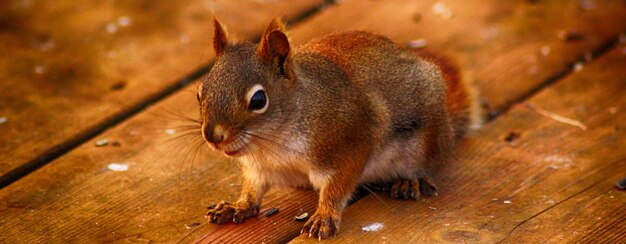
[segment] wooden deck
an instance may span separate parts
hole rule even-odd
[[[428,48],[451,56],[475,79],[490,113],[490,122],[464,140],[460,147],[461,160],[442,169],[437,175],[440,191],[438,196],[412,201],[393,200],[384,193],[364,194],[344,211],[340,235],[329,242],[348,243],[480,242],[560,242],[626,242],[626,191],[617,189],[615,182],[626,177],[626,3],[622,0],[468,1],[374,1],[346,0],[335,3],[321,0],[291,1],[180,1],[86,2],[65,0],[49,2],[11,0],[0,3],[0,159],[0,243],[66,242],[175,242],[236,243],[318,242],[299,234],[302,223],[293,220],[298,213],[315,211],[317,193],[300,190],[271,191],[261,209],[279,208],[278,214],[250,219],[243,224],[218,226],[203,221],[208,204],[222,200],[235,200],[239,191],[239,171],[233,163],[203,147],[192,150],[196,139],[180,139],[180,123],[170,114],[197,116],[195,89],[198,79],[208,72],[214,56],[210,45],[212,12],[240,39],[255,40],[272,17],[282,15],[289,21],[292,41],[299,44],[319,35],[342,30],[367,30],[383,34],[401,43],[424,39]],[[374,231],[364,231],[373,223],[383,227]],[[123,167],[121,171],[110,170],[115,165]]]

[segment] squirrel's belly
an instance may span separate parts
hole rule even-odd
[[[424,154],[417,136],[405,138],[397,138],[387,142],[383,148],[373,153],[366,164],[365,169],[359,180],[360,184],[376,182],[384,182],[398,178],[415,179],[424,172]]]

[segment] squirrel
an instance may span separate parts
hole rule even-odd
[[[214,17],[213,49],[217,57],[214,65],[199,87],[197,96],[200,106],[202,136],[211,148],[237,160],[242,171],[242,189],[240,197],[236,202],[221,202],[211,207],[206,217],[211,222],[221,224],[230,222],[241,223],[245,219],[258,215],[263,194],[272,186],[312,187],[319,191],[319,200],[316,212],[308,219],[301,231],[320,240],[337,235],[339,229],[342,212],[359,185],[376,182],[392,182],[391,197],[403,199],[419,199],[420,195],[432,195],[437,189],[428,171],[437,165],[444,165],[455,158],[455,144],[469,129],[481,125],[481,115],[476,96],[471,86],[447,60],[432,54],[400,46],[384,36],[358,31],[336,33],[314,39],[296,49],[292,47],[282,21],[278,17],[272,20],[258,43],[229,41],[227,32],[220,22]]]

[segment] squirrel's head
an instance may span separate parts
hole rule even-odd
[[[240,156],[257,149],[262,140],[272,141],[273,135],[287,119],[286,113],[290,111],[285,93],[293,82],[295,76],[291,66],[290,47],[283,23],[278,19],[272,20],[258,45],[246,42],[240,43],[232,43],[228,40],[226,31],[216,18],[214,20],[214,27],[213,46],[217,59],[207,78],[201,83],[198,92],[198,100],[200,105],[202,136],[212,148],[222,151],[229,156]]]

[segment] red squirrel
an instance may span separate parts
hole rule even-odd
[[[237,202],[222,202],[212,207],[206,216],[209,221],[220,224],[231,222],[240,223],[245,219],[258,215],[262,198],[268,188],[277,186],[312,187],[319,191],[319,203],[316,211],[303,226],[302,231],[313,237],[321,239],[335,236],[338,232],[343,211],[358,185],[376,182],[394,182],[391,191],[392,198],[417,199],[422,195],[433,194],[436,189],[427,171],[434,165],[444,164],[454,159],[456,143],[472,125],[479,125],[481,116],[476,97],[469,85],[447,61],[436,56],[402,47],[383,36],[357,31],[332,34],[315,39],[295,49],[291,45],[283,23],[278,18],[271,21],[258,44],[229,41],[225,30],[218,20],[214,19],[213,45],[217,60],[206,78],[201,84],[197,93],[200,106],[202,135],[211,148],[237,160],[242,170],[242,192]]]

